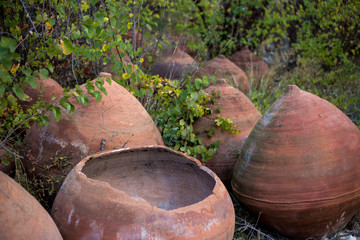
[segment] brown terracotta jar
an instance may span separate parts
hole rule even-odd
[[[223,55],[221,55],[213,59],[204,63],[200,66],[198,71],[196,74],[197,77],[210,76],[214,76],[220,79],[225,78],[228,83],[232,86],[241,90],[245,94],[249,94],[250,87],[248,79],[246,73],[240,68],[228,59]]]
[[[229,185],[232,177],[232,172],[239,153],[247,137],[256,123],[261,117],[260,113],[253,104],[248,97],[239,90],[231,86],[223,79],[219,79],[216,85],[213,85],[204,90],[206,93],[211,94],[214,92],[220,92],[221,96],[219,97],[215,97],[215,103],[208,105],[213,112],[195,121],[193,126],[195,131],[202,142],[208,145],[219,140],[220,142],[219,148],[212,158],[204,163],[208,167],[214,171],[226,185]],[[231,133],[217,126],[215,121],[220,113],[220,117],[230,118],[237,127],[240,133],[236,134]],[[213,128],[217,129],[210,138],[208,132]]]
[[[239,67],[247,73],[248,77],[254,80],[255,82],[251,84],[257,89],[259,88],[263,78],[264,78],[269,71],[268,65],[260,58],[253,53],[249,50],[249,49],[245,48],[240,51],[235,53],[231,56],[230,55],[229,60],[236,64]]]
[[[260,220],[273,229],[286,236],[303,239],[310,237],[320,237],[328,235],[345,226],[350,219],[360,207],[360,187],[359,183],[360,175],[360,132],[347,116],[329,102],[302,90],[292,84],[287,90],[270,108],[256,125],[246,141],[235,167],[232,183],[233,192],[238,200],[256,214],[260,216]]]
[[[144,108],[132,94],[115,82],[110,85],[105,81],[104,86],[107,91],[107,96],[103,95],[102,100],[98,103],[94,98],[89,96],[89,105],[83,106],[74,99],[70,100],[75,106],[75,111],[72,115],[62,112],[62,117],[59,122],[55,121],[49,113],[50,122],[48,126],[42,127],[34,124],[25,137],[23,147],[24,154],[27,158],[27,168],[35,171],[35,175],[39,176],[41,174],[48,177],[55,177],[60,184],[56,185],[55,189],[59,188],[63,179],[75,164],[77,164],[83,157],[101,150],[102,144],[105,149],[116,149],[126,145],[126,147],[136,147],[150,145],[162,145],[163,143],[161,136],[154,122]],[[111,75],[103,73],[102,78],[111,77]],[[81,88],[87,93],[83,84]]]
[[[11,178],[2,172],[0,170],[0,239],[5,240],[24,240],[31,239],[46,240],[50,239],[57,240],[61,240],[62,238],[57,227],[51,217],[34,197],[32,196],[23,188]]]
[[[169,50],[164,53],[152,66],[150,72],[153,75],[159,75],[160,77],[172,79],[182,79],[186,75],[191,75],[195,72],[198,67],[198,62],[194,60],[191,56],[177,48],[174,50]]]
[[[64,238],[73,240],[82,239],[189,239],[232,239],[234,229],[235,217],[232,202],[229,195],[224,186],[216,175],[197,160],[165,147],[155,147],[121,149],[97,154],[85,158],[69,173],[55,200],[52,211],[52,215]]]

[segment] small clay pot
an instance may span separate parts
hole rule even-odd
[[[197,77],[210,76],[214,76],[219,79],[223,78],[232,86],[241,90],[244,94],[248,94],[250,89],[248,78],[245,72],[240,68],[228,59],[223,55],[221,55],[213,59],[202,64],[196,74]]]
[[[247,76],[255,81],[252,85],[253,86],[257,89],[259,88],[263,79],[269,71],[268,65],[260,58],[253,53],[249,50],[249,49],[245,48],[240,51],[235,53],[231,56],[229,58],[230,62],[231,61],[247,73]]]
[[[114,150],[87,157],[80,162],[68,175],[55,200],[52,211],[52,215],[64,238],[73,240],[82,239],[163,239],[232,239],[233,235],[235,218],[232,201],[224,186],[216,175],[197,160],[165,147],[146,147],[140,148]]]
[[[198,137],[202,140],[202,142],[208,145],[217,141],[220,141],[219,148],[212,158],[204,163],[208,167],[214,171],[226,185],[230,185],[233,169],[244,142],[257,122],[261,117],[260,113],[253,104],[248,97],[239,90],[229,85],[225,79],[219,79],[216,85],[213,85],[204,90],[205,92],[211,95],[219,92],[221,96],[212,96],[216,99],[214,104],[209,104],[209,107],[212,111],[212,113],[196,120],[193,125]],[[240,133],[234,134],[221,128],[216,125],[215,121],[218,117],[219,114],[221,117],[231,119],[236,126]],[[214,127],[215,131],[210,138],[209,134]]]
[[[345,226],[360,207],[360,186],[358,180],[360,176],[360,132],[347,116],[330,103],[293,85],[288,87],[286,91],[269,109],[256,125],[245,143],[235,167],[232,183],[232,187],[234,194],[239,201],[250,209],[260,220],[271,228],[286,236],[296,238],[305,239],[309,237],[320,237],[327,236]]]
[[[174,50],[168,51],[155,62],[152,66],[150,72],[153,75],[159,75],[160,77],[172,79],[182,79],[186,75],[191,75],[195,72],[198,67],[198,62],[194,60],[191,56],[177,48]]]
[[[32,196],[16,182],[5,174],[0,171],[0,227],[0,239],[5,240],[25,240],[30,239],[47,240],[49,239],[58,240],[62,239],[57,227],[51,217],[34,197]]]
[[[139,102],[131,93],[115,82],[110,85],[104,80],[111,74],[102,73],[101,76],[105,82],[104,87],[107,91],[107,95],[103,95],[102,99],[98,104],[94,97],[88,95],[84,85],[80,86],[87,95],[89,99],[89,103],[86,107],[79,103],[74,99],[69,100],[75,105],[75,112],[70,115],[63,111],[62,116],[59,122],[55,121],[51,113],[48,115],[51,121],[48,126],[41,127],[37,125],[33,125],[25,137],[23,144],[23,155],[27,158],[25,162],[28,170],[33,170],[36,176],[42,175],[47,183],[49,179],[55,184],[55,190],[59,188],[63,179],[72,168],[84,157],[101,150],[112,149],[116,149],[124,146],[129,147],[137,147],[149,145],[163,145],[162,138],[155,124],[150,116]]]

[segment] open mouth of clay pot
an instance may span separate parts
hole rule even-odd
[[[109,183],[112,187],[124,192],[133,198],[142,198],[152,205],[165,210],[170,210],[179,208],[194,204],[202,200],[211,195],[216,182],[211,175],[197,166],[196,163],[181,155],[159,148],[153,149],[144,149],[128,150],[98,157],[89,159],[81,171],[89,178]]]

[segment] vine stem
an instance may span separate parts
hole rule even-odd
[[[38,34],[39,34],[37,31],[35,26],[31,18],[29,13],[28,12],[24,3],[22,0],[20,0],[21,3],[27,15],[27,16],[31,23],[35,32]]]

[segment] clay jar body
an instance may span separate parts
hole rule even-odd
[[[207,76],[214,76],[218,78],[218,79],[225,78],[228,83],[232,86],[241,90],[244,94],[248,94],[250,87],[248,79],[245,72],[240,68],[224,56],[221,55],[213,59],[202,64],[196,76],[200,77]]]
[[[39,100],[39,99],[43,101],[47,104],[56,102],[52,101],[52,97],[60,98],[63,94],[63,88],[54,80],[50,78],[45,79],[41,75],[40,79],[36,79],[38,85],[35,89],[30,86],[29,85],[24,87],[24,93],[30,97],[30,99],[29,100],[20,102],[21,106],[23,106],[26,110],[26,108],[30,108],[35,102]]]
[[[159,75],[160,77],[172,79],[182,79],[184,75],[189,74],[187,75],[192,75],[197,68],[198,64],[191,56],[177,48],[174,50],[168,50],[164,55],[159,58],[157,62],[153,64],[150,71],[152,75]]]
[[[216,85],[212,85],[204,91],[212,96],[213,92],[218,92],[222,95],[219,97],[215,97],[215,103],[209,105],[212,113],[199,119],[194,122],[194,128],[197,135],[205,144],[209,145],[214,142],[220,140],[219,148],[210,160],[206,161],[205,165],[214,171],[226,185],[230,184],[233,169],[239,153],[247,137],[256,123],[261,117],[261,115],[250,100],[239,90],[231,86],[223,79],[219,79]],[[216,126],[215,119],[217,119],[219,115],[225,118],[230,118],[240,131],[238,134],[234,134]],[[213,128],[217,129],[210,138],[208,132]],[[220,107],[220,113],[218,110]]]
[[[131,95],[132,94],[115,82],[110,85],[104,79],[112,76],[105,73],[101,75],[105,81],[104,86],[107,92],[107,96],[103,95],[102,100],[98,103],[93,96],[88,96],[89,100],[89,104],[85,107],[72,98],[71,102],[75,105],[75,111],[71,116],[63,111],[61,120],[57,123],[50,114],[51,121],[48,126],[42,127],[35,125],[31,128],[25,137],[24,142],[24,155],[28,157],[27,168],[35,167],[35,175],[43,174],[46,176],[52,176],[62,179],[71,169],[76,164],[84,157],[90,154],[100,151],[102,143],[104,143],[104,149],[116,149],[126,145],[126,147],[133,147],[151,145],[163,145],[161,136],[156,126],[150,116],[136,98]],[[83,84],[81,87],[86,94],[85,86]],[[56,189],[61,186],[57,185]]]
[[[251,85],[253,86],[257,89],[260,87],[262,80],[266,75],[269,71],[269,69],[266,63],[260,58],[253,53],[249,50],[249,49],[245,48],[240,51],[235,53],[231,56],[230,55],[229,60],[236,64],[239,67],[246,72],[249,78],[254,79],[255,82]]]
[[[216,175],[197,160],[164,147],[146,147],[140,148],[122,149],[101,153],[85,158],[70,172],[56,198],[52,210],[52,215],[64,238],[73,240],[82,239],[196,239],[232,239],[234,228],[235,215],[231,199],[224,186]]]
[[[50,216],[37,200],[12,179],[0,171],[0,239],[5,240],[14,240],[12,239],[23,240],[31,239],[46,240],[50,239],[57,240],[63,240],[54,222]]]
[[[232,183],[232,189],[237,199],[255,213],[260,216],[260,220],[273,229],[286,236],[303,239],[310,237],[321,237],[332,233],[345,225],[360,207],[360,188],[359,184],[360,174],[360,133],[356,126],[343,113],[330,103],[295,86],[289,86],[287,90],[269,109],[256,125],[246,141],[235,167]]]

